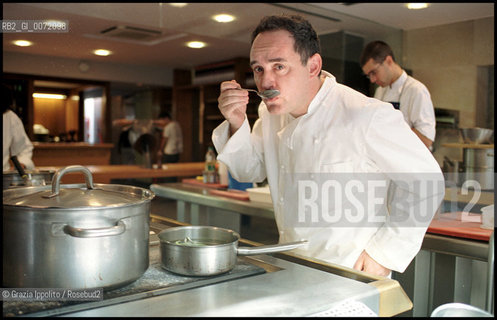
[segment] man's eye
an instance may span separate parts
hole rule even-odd
[[[260,67],[255,67],[253,70],[253,71],[259,73],[260,71],[261,73],[263,69]]]
[[[276,68],[278,70],[283,70],[284,68],[284,66],[282,65],[277,65]]]

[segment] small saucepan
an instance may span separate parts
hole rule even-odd
[[[230,271],[235,267],[237,260],[237,255],[253,255],[280,252],[294,249],[307,243],[307,240],[282,244],[268,245],[256,247],[238,247],[239,234],[232,230],[208,226],[186,226],[165,229],[159,233],[161,258],[162,268],[175,273],[188,276],[209,276],[216,275]]]

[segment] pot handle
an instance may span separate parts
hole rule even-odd
[[[42,196],[46,198],[51,198],[59,195],[60,191],[60,181],[63,175],[69,172],[81,172],[84,174],[87,188],[90,189],[94,189],[92,173],[86,167],[79,165],[71,165],[73,166],[68,166],[60,169],[55,173],[52,179],[52,193],[49,195]]]
[[[122,221],[119,221],[117,225],[110,227],[99,228],[87,229],[81,228],[77,228],[67,225],[63,229],[65,233],[70,235],[74,237],[83,238],[90,238],[97,237],[112,236],[122,234],[126,230],[125,225]]]
[[[308,243],[307,239],[302,241],[292,242],[281,244],[267,245],[255,247],[237,247],[237,255],[251,255],[271,253],[280,252],[294,249]]]

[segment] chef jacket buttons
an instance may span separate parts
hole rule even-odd
[[[314,144],[318,144],[319,143],[319,139],[318,138],[314,138],[314,142],[313,140]]]

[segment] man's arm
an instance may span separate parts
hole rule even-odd
[[[433,143],[434,142],[422,134],[415,128],[411,128],[415,134],[419,137],[424,144],[430,149]]]
[[[164,148],[167,142],[168,138],[163,136],[161,139],[160,147],[159,148],[157,152],[158,157],[157,161],[159,165],[160,164],[162,160],[162,156],[164,151]]]

